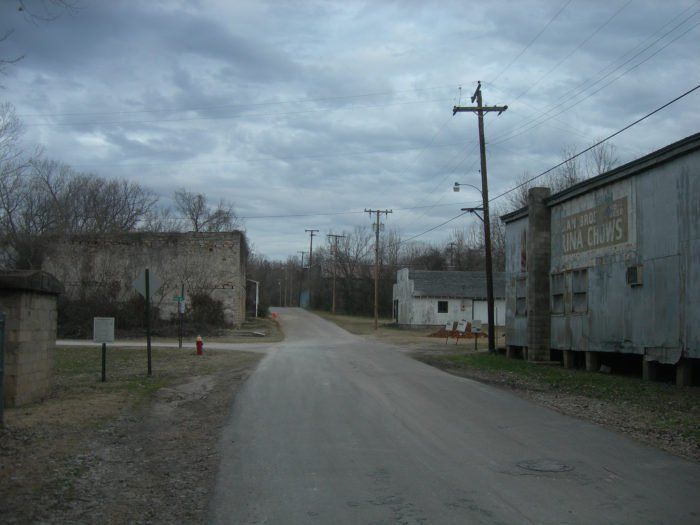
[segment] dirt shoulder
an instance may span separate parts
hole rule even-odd
[[[700,388],[679,388],[672,384],[645,382],[633,377],[614,376],[577,370],[569,370],[556,366],[534,364],[497,355],[478,353],[446,355],[425,350],[414,354],[415,358],[452,374],[473,379],[512,391],[519,395],[564,414],[596,423],[645,443],[691,460],[700,461]]]
[[[77,348],[57,348],[54,387],[50,398],[41,404],[6,410],[5,427],[0,432],[0,514],[4,523],[64,523],[68,522],[139,523],[165,522],[200,523],[205,521],[207,503],[214,484],[218,462],[218,439],[237,391],[263,355],[232,351],[210,351],[199,357],[189,350],[153,349],[153,376],[147,379],[145,351],[137,349],[109,349],[106,384],[99,381],[100,349],[82,347]]]

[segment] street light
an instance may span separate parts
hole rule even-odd
[[[460,187],[463,186],[468,186],[476,190],[482,195],[482,191],[477,187],[471,184],[465,183],[461,183],[455,182],[453,187],[453,191],[456,192],[460,192]]]
[[[485,211],[488,203],[484,198],[484,194],[482,190],[472,184],[455,182],[453,188],[453,192],[459,192],[461,186],[468,186],[478,191],[482,197],[483,205],[479,207],[462,208],[461,211],[469,212],[477,216],[482,222],[484,226],[485,248],[485,260],[487,287],[488,336],[489,340],[489,352],[495,352],[495,329],[493,279],[493,271],[491,253],[491,242],[489,218]],[[480,216],[478,212],[483,213]]]

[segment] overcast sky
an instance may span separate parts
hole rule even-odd
[[[280,259],[308,248],[308,228],[337,233],[371,223],[365,208],[394,209],[386,224],[408,239],[450,219],[479,199],[477,191],[451,192],[454,181],[480,185],[477,116],[466,112],[451,116],[454,104],[468,105],[478,79],[487,105],[509,105],[505,114],[485,116],[490,193],[493,197],[514,186],[525,170],[534,176],[560,161],[563,147],[582,149],[700,84],[700,2],[688,0],[623,0],[330,2],[300,1],[128,1],[78,0],[78,6],[51,21],[29,20],[15,0],[0,0],[0,31],[15,29],[0,46],[0,58],[25,57],[0,76],[0,100],[12,102],[25,125],[25,143],[43,145],[46,156],[104,176],[126,178],[152,188],[166,205],[174,189],[181,187],[233,202],[256,252]],[[623,163],[699,131],[700,89],[612,140]],[[442,244],[453,227],[465,227],[476,219],[467,215],[415,239]],[[41,2],[24,1],[42,14]]]

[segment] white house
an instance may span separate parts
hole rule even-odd
[[[487,289],[485,272],[469,271],[421,271],[405,268],[397,271],[397,281],[393,286],[393,318],[399,325],[414,326],[441,326],[451,321],[480,319],[485,325],[488,319],[487,310]],[[503,326],[505,322],[505,274],[501,272],[494,272],[494,315],[497,326]]]

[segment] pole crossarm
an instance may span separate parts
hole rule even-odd
[[[472,107],[460,106],[453,106],[453,115],[459,112],[497,112],[499,115],[507,110],[509,106],[506,105],[502,106],[476,106]]]

